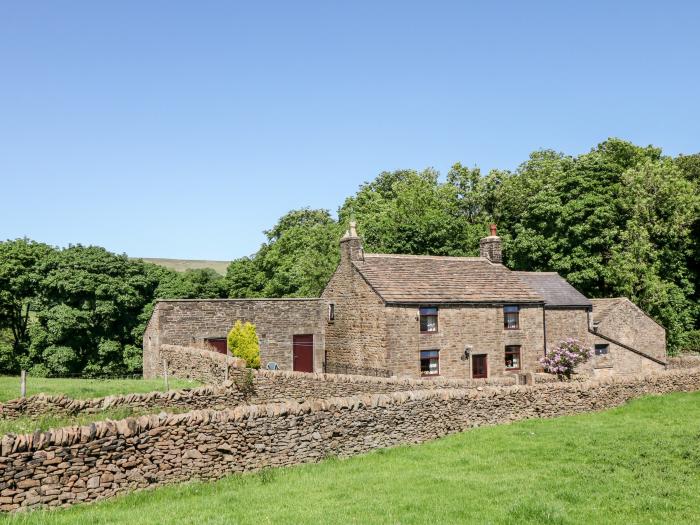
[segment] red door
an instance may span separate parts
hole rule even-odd
[[[224,355],[227,354],[227,340],[224,338],[207,338],[205,340],[208,345],[212,347],[213,350]]]
[[[313,335],[293,335],[293,371],[309,372],[313,372]]]
[[[472,378],[488,378],[487,365],[487,355],[472,355]]]

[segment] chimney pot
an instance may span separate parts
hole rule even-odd
[[[480,244],[480,256],[485,258],[494,263],[502,263],[502,246],[500,237],[497,236],[497,231],[496,224],[490,224],[490,236],[481,239]]]
[[[364,254],[361,241],[356,230],[356,223],[354,221],[350,222],[349,227],[340,241],[341,255],[341,263],[348,263],[351,261],[364,261]]]

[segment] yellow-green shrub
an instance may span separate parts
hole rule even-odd
[[[227,339],[228,348],[233,356],[246,360],[246,366],[252,368],[260,368],[260,350],[255,325],[248,322],[242,323],[240,320],[235,322],[234,326],[228,334]]]

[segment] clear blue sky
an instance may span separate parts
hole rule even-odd
[[[115,2],[1,2],[0,16],[0,238],[28,237],[56,245],[95,244],[134,256],[218,259],[226,260],[255,252],[264,238],[262,232],[288,210],[306,206],[336,210],[346,196],[384,169],[436,167],[444,174],[455,161],[487,168],[515,168],[534,149],[551,148],[573,154],[584,152],[610,135],[644,144],[654,143],[670,154],[700,152],[700,8],[697,2],[232,2],[121,1]]]

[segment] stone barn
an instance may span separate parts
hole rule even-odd
[[[324,340],[325,323],[323,312],[326,306],[319,298],[311,299],[248,299],[164,300],[158,301],[144,334],[143,344],[144,356],[143,367],[144,377],[155,377],[162,374],[162,364],[159,353],[160,345],[166,344],[182,346],[207,347],[214,351],[226,351],[226,337],[236,320],[247,321],[255,324],[259,340],[263,366],[273,362],[282,370],[295,370],[307,372],[323,370]]]

